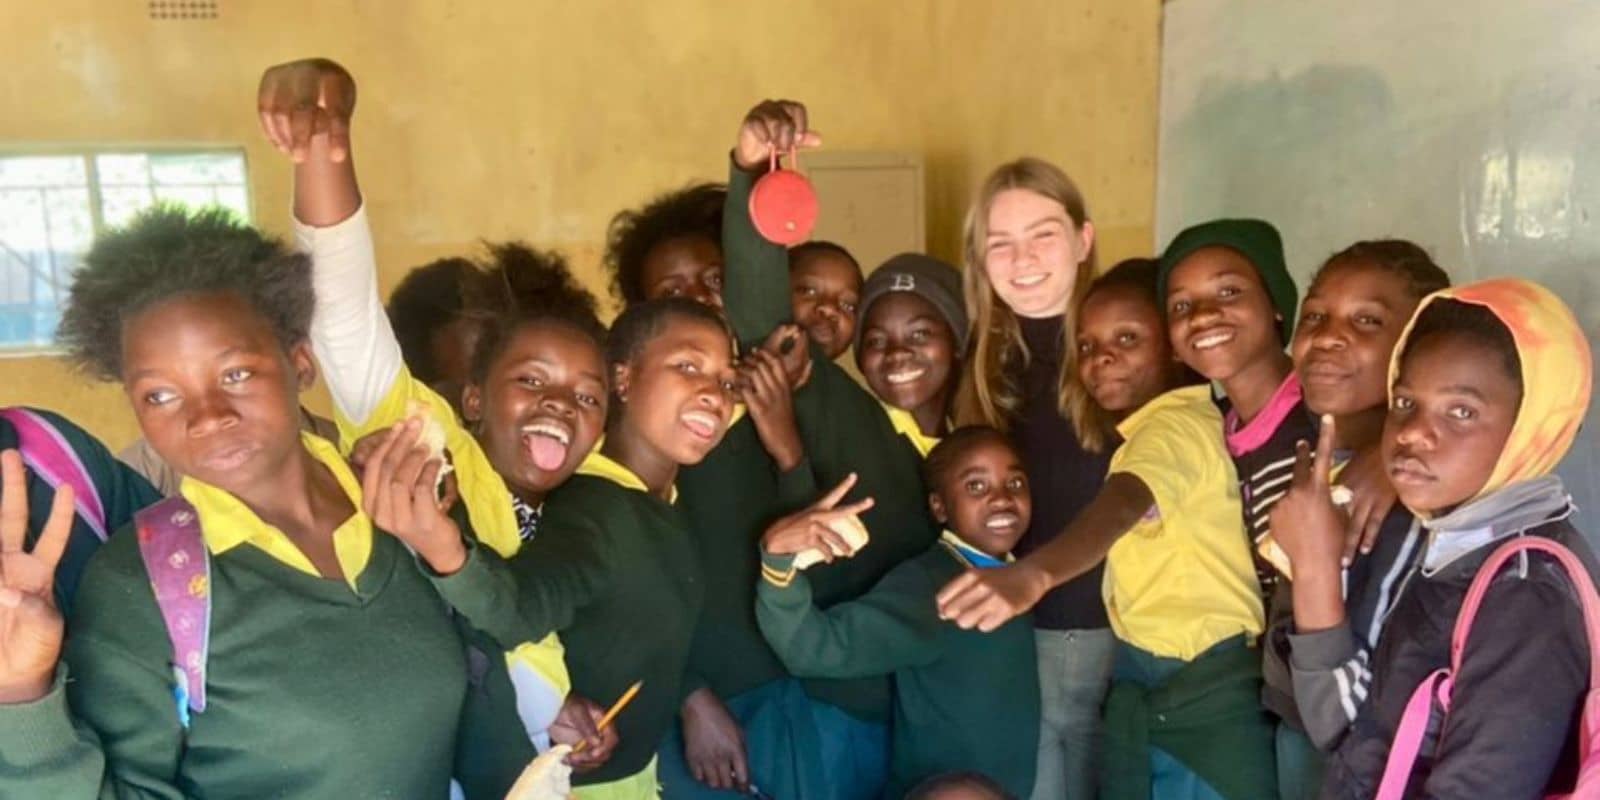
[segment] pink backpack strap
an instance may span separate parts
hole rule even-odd
[[[1449,670],[1441,669],[1433,672],[1417,686],[1406,706],[1392,743],[1376,800],[1401,800],[1425,738],[1435,697],[1447,704],[1451,677]]]
[[[204,712],[206,705],[205,685],[211,608],[209,560],[195,508],[180,496],[173,496],[139,512],[135,515],[139,550],[152,586],[172,647],[176,698],[180,722],[187,728],[190,722],[190,713]]]
[[[1566,572],[1577,593],[1584,616],[1590,651],[1590,696],[1586,702],[1580,729],[1580,753],[1587,754],[1591,748],[1590,731],[1600,730],[1600,719],[1591,718],[1600,712],[1600,704],[1595,703],[1593,692],[1600,684],[1600,653],[1595,650],[1600,641],[1600,596],[1584,564],[1571,550],[1554,540],[1537,536],[1519,536],[1500,546],[1481,565],[1465,596],[1452,632],[1450,668],[1435,671],[1419,684],[1406,706],[1395,735],[1377,795],[1377,800],[1399,800],[1403,797],[1427,732],[1434,701],[1448,715],[1454,676],[1459,673],[1472,624],[1490,586],[1506,562],[1528,551],[1542,552],[1556,559]]]
[[[1451,650],[1451,670],[1459,671],[1472,623],[1493,580],[1506,562],[1527,551],[1537,551],[1553,557],[1564,569],[1577,594],[1584,618],[1591,651],[1590,687],[1600,686],[1600,660],[1594,657],[1595,646],[1600,643],[1600,596],[1583,562],[1568,548],[1554,540],[1538,536],[1520,536],[1501,546],[1493,552],[1481,567],[1467,593],[1453,630]]]
[[[0,408],[0,417],[12,425],[17,433],[22,459],[27,466],[53,489],[65,484],[73,488],[77,513],[102,542],[108,535],[105,511],[98,493],[85,465],[57,427],[42,415],[22,407]]]

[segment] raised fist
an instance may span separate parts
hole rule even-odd
[[[766,100],[754,107],[746,114],[737,135],[734,157],[741,169],[755,170],[766,165],[773,150],[781,155],[791,150],[813,148],[821,145],[821,133],[809,128],[807,109],[802,103],[785,100]]]
[[[349,129],[356,102],[356,85],[350,73],[337,63],[327,59],[315,58],[290,62],[270,67],[263,73],[258,91],[258,110],[263,131],[275,147],[298,163],[306,158],[312,138],[321,134],[329,137],[331,159],[343,161],[349,152]]]

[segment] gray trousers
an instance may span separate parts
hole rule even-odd
[[[1036,630],[1037,655],[1041,693],[1041,723],[1036,780],[1030,800],[1092,800],[1096,795],[1102,707],[1111,679],[1116,641],[1110,628],[1077,630]]]

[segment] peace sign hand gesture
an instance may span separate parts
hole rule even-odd
[[[780,519],[768,528],[762,539],[763,550],[770,555],[794,555],[813,549],[821,554],[824,562],[831,562],[838,557],[849,557],[855,550],[830,524],[853,517],[871,508],[875,500],[869,498],[844,506],[838,505],[858,480],[853,472],[833,489],[808,508]]]
[[[1335,424],[1332,417],[1324,415],[1314,457],[1305,441],[1297,443],[1296,460],[1290,487],[1270,512],[1270,533],[1290,560],[1296,582],[1311,576],[1338,575],[1345,552],[1346,517],[1334,504],[1331,485],[1332,458],[1335,445]]]
[[[0,705],[32,702],[48,694],[62,647],[65,624],[54,600],[54,573],[67,544],[75,510],[73,489],[63,484],[55,494],[47,522],[32,552],[24,550],[28,523],[28,505],[24,467],[20,454],[13,449],[0,453],[0,561]]]

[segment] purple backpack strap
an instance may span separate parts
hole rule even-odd
[[[195,508],[181,496],[173,496],[138,512],[136,516],[138,546],[172,645],[175,693],[180,721],[186,729],[190,722],[190,713],[202,713],[207,705],[205,688],[211,606],[210,583],[210,563]]]
[[[65,484],[73,488],[77,513],[102,542],[108,535],[105,511],[98,493],[85,465],[58,429],[42,415],[22,407],[0,408],[0,416],[16,430],[24,463],[53,489]]]

